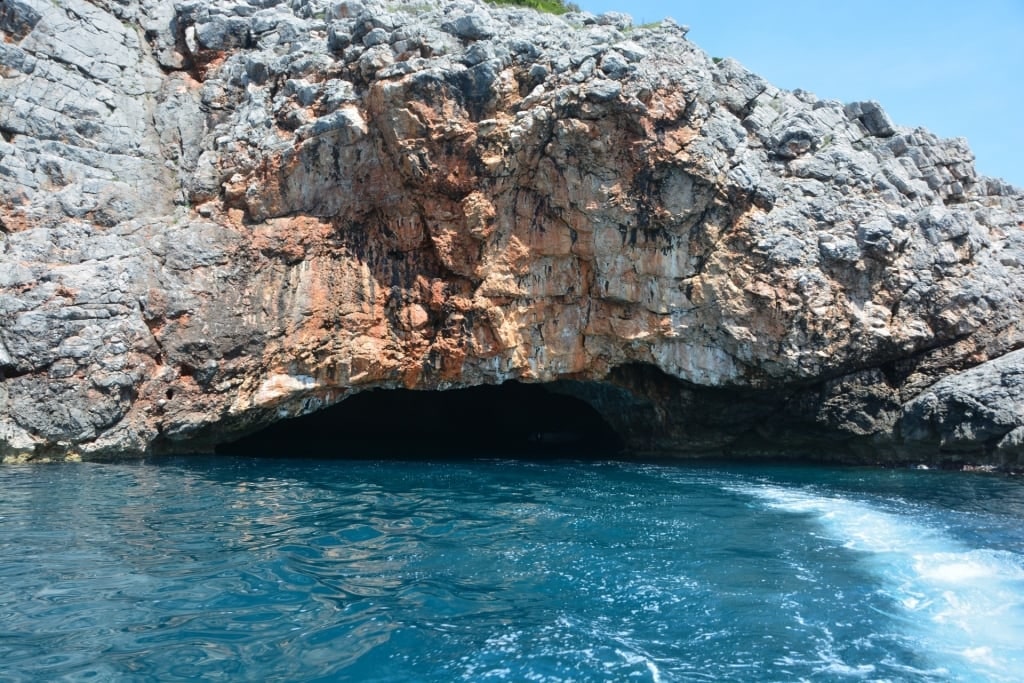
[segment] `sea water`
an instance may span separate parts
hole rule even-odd
[[[142,463],[0,467],[0,681],[652,681],[1024,681],[1024,482],[1015,478],[959,473],[799,467],[757,467],[537,460],[357,461],[184,458]]]

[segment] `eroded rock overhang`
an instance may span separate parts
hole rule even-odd
[[[893,124],[876,103],[840,104],[775,88],[731,60],[711,61],[673,21],[641,30],[620,15],[558,17],[474,2],[183,3],[21,0],[4,6],[0,52],[0,454],[7,458],[104,457],[211,447],[245,432],[377,389],[445,390],[507,383],[567,384],[599,411],[634,452],[816,452],[815,442],[849,459],[1020,462],[1021,391],[1013,379],[1022,340],[1022,200],[1018,190],[976,174],[966,145]],[[997,381],[1007,392],[973,389]]]

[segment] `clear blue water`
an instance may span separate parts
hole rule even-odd
[[[708,466],[482,460],[451,462],[177,459],[124,465],[82,464],[0,468],[0,681],[167,681],[192,679],[246,681],[1018,681],[1024,677],[1024,481],[1004,477],[929,472],[823,468]]]

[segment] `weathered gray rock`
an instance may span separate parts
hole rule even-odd
[[[23,40],[33,29],[42,16],[30,3],[19,0],[11,0],[0,7],[0,30],[16,41]]]
[[[1007,183],[977,175],[966,143],[895,125],[876,102],[840,103],[777,89],[733,60],[711,61],[675,22],[635,29],[624,14],[555,16],[468,0],[332,1],[12,0],[0,9],[0,458],[118,457],[149,452],[205,449],[274,421],[332,405],[361,390],[400,387],[434,390],[513,380],[547,383],[592,403],[636,453],[796,454],[863,462],[988,463],[1020,469],[1024,440],[1019,370],[1024,339],[1024,197]]]
[[[443,29],[464,40],[472,41],[490,38],[496,34],[489,14],[481,10],[475,10],[470,13],[462,15],[443,25]]]
[[[847,115],[863,124],[869,135],[881,137],[888,137],[895,134],[896,130],[892,121],[879,103],[872,101],[867,102],[857,102],[846,105],[845,110]]]
[[[991,462],[1004,467],[1019,468],[1024,466],[1024,350],[1014,352],[941,380],[904,406],[899,424],[900,433],[906,443],[927,450],[940,450],[947,458],[970,462]]]
[[[619,97],[622,91],[621,85],[615,81],[603,79],[591,80],[586,90],[586,98],[595,102],[607,102],[615,99]]]

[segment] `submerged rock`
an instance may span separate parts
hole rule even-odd
[[[840,103],[775,88],[732,60],[711,61],[675,22],[635,29],[624,15],[548,14],[466,0],[163,3],[157,0],[17,0],[0,14],[0,456],[106,458],[154,452],[203,450],[287,417],[309,413],[370,388],[448,389],[521,380],[575,395],[598,409],[634,453],[797,454],[853,461],[956,461],[1020,467],[1024,461],[1022,387],[1004,380],[1020,369],[1024,200],[1019,190],[976,173],[966,143],[897,126],[876,102]]]

